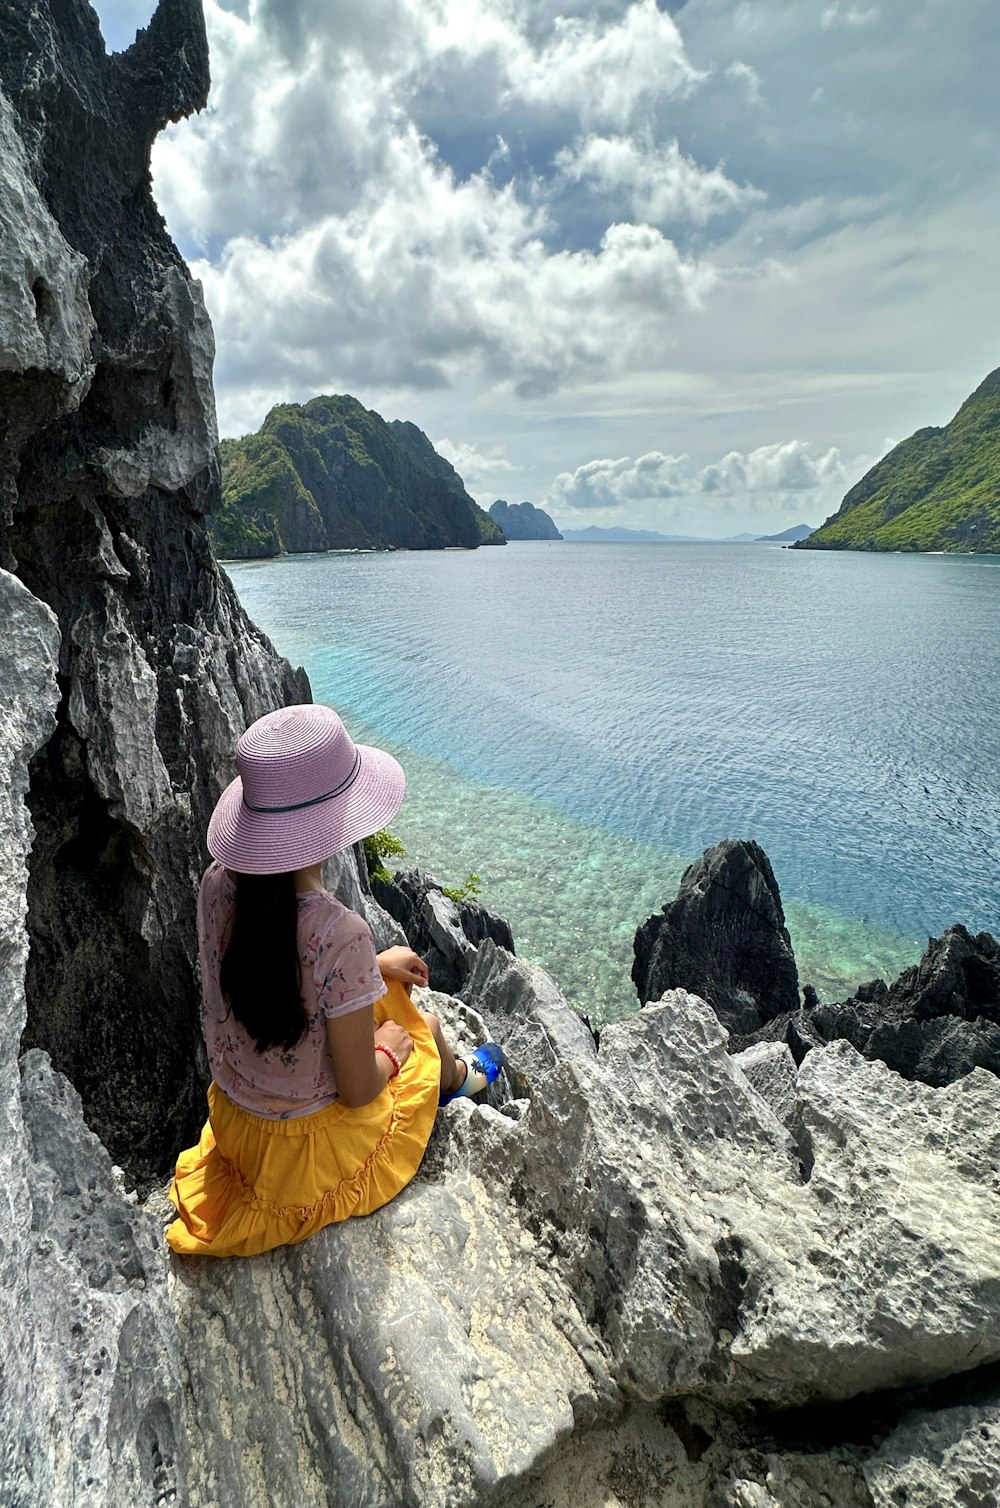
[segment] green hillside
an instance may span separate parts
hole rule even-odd
[[[999,368],[987,377],[945,428],[923,428],[895,447],[846,494],[839,511],[808,538],[792,546],[797,549],[836,549],[975,552],[1000,553],[1000,372]]]
[[[338,548],[444,548],[506,543],[501,530],[467,493],[459,476],[414,424],[390,424],[348,395],[320,396],[303,405],[285,404],[273,408],[256,434],[221,442],[223,502],[210,526],[217,553],[224,558],[243,558]]]

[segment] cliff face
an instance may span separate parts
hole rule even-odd
[[[836,515],[794,548],[977,552],[1000,553],[1000,367],[986,378],[945,428],[923,428],[898,445],[862,478],[846,495]]]
[[[244,557],[339,548],[468,548],[505,542],[501,529],[469,497],[457,473],[416,426],[398,421],[389,424],[349,396],[323,396],[302,405],[284,404],[271,409],[257,435],[222,442],[223,504],[211,527],[217,550],[224,557]]]
[[[562,535],[549,515],[543,510],[527,502],[512,504],[498,498],[489,508],[489,515],[501,528],[508,540],[562,540]]]
[[[24,1045],[45,1048],[81,1091],[89,1121],[117,1158],[142,1178],[160,1172],[201,1115],[192,904],[206,818],[230,766],[232,744],[248,720],[309,690],[248,621],[214,561],[203,517],[220,497],[212,378],[213,336],[200,293],[167,235],[149,191],[150,144],[161,125],[205,104],[208,85],[207,47],[199,0],[165,0],[129,52],[106,57],[96,17],[85,0],[0,7],[0,267],[0,457],[0,542],[4,564],[58,623],[56,725],[32,763],[28,802],[35,829],[28,890],[30,951]]]

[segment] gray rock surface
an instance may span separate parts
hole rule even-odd
[[[483,944],[479,994],[522,1006],[486,1015],[485,1027],[506,1046],[513,1083],[531,1085],[531,1095],[497,1109],[458,1102],[443,1112],[419,1177],[386,1211],[255,1262],[176,1264],[179,1324],[201,1432],[191,1478],[200,1501],[292,1503],[296,1483],[303,1502],[461,1504],[505,1502],[517,1481],[571,1480],[596,1431],[621,1423],[635,1402],[730,1411],[754,1402],[780,1406],[839,1399],[946,1375],[1000,1358],[998,1211],[995,1199],[998,1085],[982,1072],[942,1091],[907,1083],[840,1043],[812,1055],[799,1076],[801,1113],[814,1159],[806,1182],[787,1131],[725,1051],[725,1033],[706,1004],[679,991],[602,1034],[600,1048],[561,1014],[555,991],[532,1003],[527,965]],[[264,1442],[249,1462],[234,1446],[215,1447],[226,1440]],[[730,1456],[702,1486],[725,1480]]]
[[[381,950],[407,941],[406,933],[400,924],[373,896],[369,881],[363,847],[359,843],[327,860],[324,866],[324,885],[346,905],[365,918],[372,930],[377,949]]]
[[[799,1007],[797,972],[777,885],[767,856],[755,842],[726,840],[709,849],[683,873],[675,901],[663,905],[662,914],[651,917],[636,931],[632,975],[641,1002],[658,999],[666,989],[688,989],[709,1002],[729,1032],[749,1035],[773,1017]]]
[[[441,884],[432,876],[418,869],[397,872],[390,881],[374,878],[370,887],[375,898],[397,921],[404,930],[411,946],[427,961],[432,987],[455,994],[461,993],[475,960],[477,946],[487,938],[513,955],[515,949],[511,929],[505,920],[474,899],[455,901],[444,894]]]
[[[796,1063],[787,1045],[783,1043],[761,1043],[735,1055],[732,1060],[746,1076],[752,1086],[768,1104],[785,1126],[790,1130],[800,1124],[798,1110],[798,1077]]]
[[[879,1447],[862,1470],[876,1508],[895,1508],[902,1503],[908,1508],[937,1508],[954,1502],[965,1508],[995,1508],[1000,1498],[1000,1390],[994,1382],[980,1402],[936,1411],[914,1410]]]
[[[22,1256],[29,1280],[22,1311],[31,1336],[20,1357],[25,1392],[20,1456],[5,1474],[5,1505],[73,1504],[75,1508],[120,1508],[185,1501],[189,1454],[183,1405],[180,1351],[173,1308],[168,1298],[167,1265],[161,1223],[140,1207],[98,1139],[86,1128],[79,1097],[64,1076],[54,1073],[46,1053],[33,1049],[21,1059],[22,1097],[32,1226]]]
[[[464,986],[463,999],[486,1018],[496,1031],[508,1057],[507,1071],[514,1096],[527,1097],[540,1082],[543,1076],[568,1059],[594,1060],[597,1050],[594,1037],[582,1019],[570,1008],[555,983],[538,965],[519,959],[489,940],[481,944]]]
[[[0,1249],[0,1499],[6,1508],[96,1508],[181,1501],[187,1451],[181,1416],[180,1359],[173,1314],[167,1299],[167,1265],[159,1225],[140,1209],[101,1144],[85,1125],[78,1095],[41,1052],[27,1052],[18,1073],[18,1047],[26,1016],[24,975],[29,946],[25,915],[28,849],[33,834],[25,802],[29,761],[55,727],[59,633],[54,614],[9,573],[0,570],[0,684],[4,692],[0,721],[0,1174],[4,1215]]]

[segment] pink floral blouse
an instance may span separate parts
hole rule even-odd
[[[261,1054],[224,999],[219,984],[220,964],[235,897],[235,886],[220,863],[212,862],[203,877],[197,902],[202,999],[202,1022],[213,1079],[231,1100],[257,1115],[273,1119],[285,1119],[323,1108],[336,1098],[336,1085],[324,1021],[372,1004],[386,992],[368,924],[326,891],[308,891],[298,896],[298,938],[302,972],[302,994],[308,1018],[308,1030],[292,1049],[276,1047]]]

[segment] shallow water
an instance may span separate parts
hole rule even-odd
[[[454,885],[471,869],[482,877],[482,898],[511,919],[520,952],[545,964],[578,1006],[602,1021],[632,1010],[631,941],[636,925],[673,896],[684,863],[724,836],[754,837],[770,855],[781,888],[802,977],[832,999],[873,975],[892,976],[919,955],[928,935],[957,920],[996,931],[1000,902],[1000,814],[992,754],[1000,734],[1000,579],[995,558],[810,554],[756,546],[586,546],[555,543],[481,551],[309,556],[227,567],[249,612],[289,657],[308,668],[315,696],[338,707],[356,736],[393,748],[408,770],[408,798],[395,825],[412,858]]]

